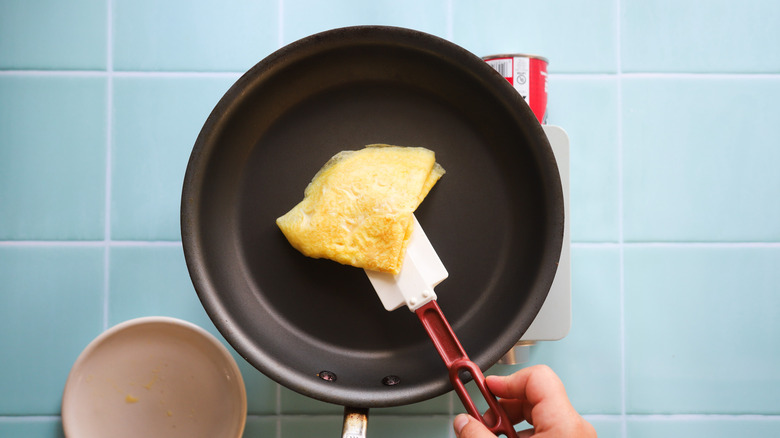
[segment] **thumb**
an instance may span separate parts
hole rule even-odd
[[[456,437],[461,438],[494,438],[497,436],[490,432],[488,428],[479,421],[467,414],[460,414],[453,420],[453,425]]]

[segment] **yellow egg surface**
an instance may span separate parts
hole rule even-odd
[[[330,159],[316,174],[304,192],[304,199],[287,213],[277,219],[276,223],[292,246],[308,257],[329,259],[344,264],[366,269],[397,274],[401,269],[413,222],[412,214],[445,171],[435,160],[434,152],[425,148],[374,144],[357,151],[342,151]]]

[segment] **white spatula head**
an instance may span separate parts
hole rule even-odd
[[[365,270],[367,275],[386,310],[391,311],[405,305],[413,312],[423,305],[435,299],[436,295],[433,289],[448,276],[447,271],[416,218],[413,221],[413,229],[401,271],[400,273],[395,275],[377,271]]]

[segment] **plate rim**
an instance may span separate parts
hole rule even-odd
[[[127,320],[110,327],[102,332],[89,342],[86,347],[82,350],[70,369],[63,391],[61,402],[61,418],[63,430],[66,436],[75,436],[74,433],[80,431],[72,424],[78,424],[84,418],[77,418],[73,406],[76,388],[75,380],[78,376],[79,372],[96,352],[108,341],[115,336],[127,330],[146,325],[154,325],[173,326],[187,330],[197,335],[197,339],[210,345],[219,353],[219,357],[228,365],[235,378],[235,382],[241,414],[239,415],[240,421],[238,425],[236,438],[240,438],[245,428],[247,413],[247,399],[245,383],[238,365],[229,350],[212,334],[203,328],[189,321],[169,316],[145,316]]]

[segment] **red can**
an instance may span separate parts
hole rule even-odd
[[[515,89],[519,92],[536,116],[540,123],[545,124],[547,119],[547,70],[548,60],[541,56],[522,54],[501,54],[482,57],[486,62],[510,82]]]

